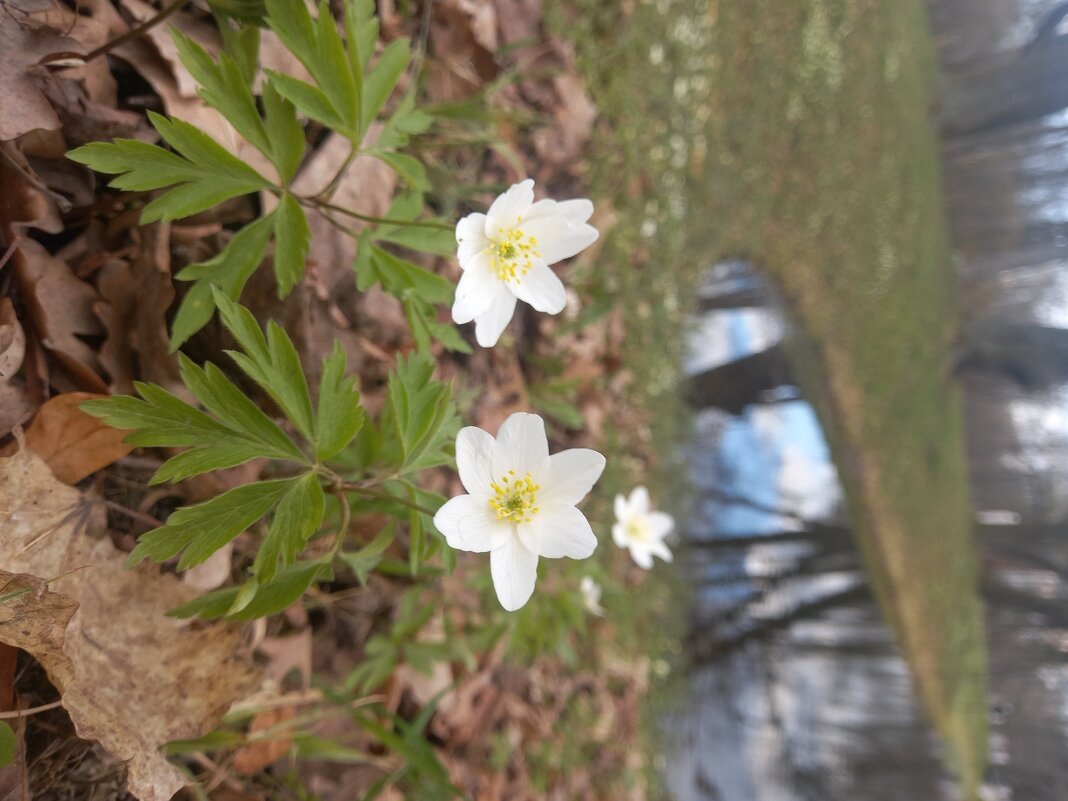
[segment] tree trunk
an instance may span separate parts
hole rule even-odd
[[[948,76],[943,90],[940,123],[943,130],[948,136],[960,136],[1031,121],[1068,107],[1068,36],[1059,36],[1041,42],[1024,52],[1014,51],[997,54],[981,62],[966,72]]]
[[[747,406],[762,402],[762,394],[784,385],[793,384],[792,375],[781,345],[774,345],[766,350],[702,372],[690,378],[686,390],[686,396],[689,403],[697,408],[715,407],[736,415],[741,414]]]

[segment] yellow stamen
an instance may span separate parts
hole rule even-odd
[[[538,247],[537,239],[524,233],[519,226],[522,221],[521,217],[516,220],[516,226],[501,230],[497,238],[491,241],[486,250],[490,256],[492,269],[499,280],[517,282],[530,271],[536,259],[542,258]]]
[[[528,471],[524,477],[510,481],[508,475],[502,476],[500,482],[490,483],[495,496],[488,501],[496,513],[498,520],[509,520],[516,523],[529,523],[539,510],[535,505],[537,492],[541,490],[541,485],[534,483],[531,475]],[[515,470],[508,470],[509,475],[514,476]]]

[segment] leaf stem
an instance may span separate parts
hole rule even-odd
[[[359,151],[356,145],[352,144],[348,155],[326,187],[315,196],[318,200],[328,201],[333,197],[344,174],[352,164],[358,155]]]
[[[415,510],[430,516],[435,515],[435,510],[431,509],[416,502],[370,487],[357,483],[347,482],[342,484],[340,488],[345,492],[349,492],[362,495],[368,497],[397,503]]]
[[[420,227],[451,231],[454,227],[448,224],[430,221],[408,221],[360,214],[344,207],[313,197],[301,196],[295,196],[304,205],[324,209],[345,215],[365,222],[410,227]]]
[[[62,706],[62,700],[58,700],[50,703],[25,709],[0,712],[0,720],[18,719],[54,709]]]

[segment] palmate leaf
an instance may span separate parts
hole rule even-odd
[[[142,223],[183,218],[211,208],[231,198],[269,188],[270,182],[201,131],[188,123],[149,112],[150,120],[161,136],[177,153],[172,153],[157,146],[133,140],[117,139],[110,143],[92,143],[68,152],[68,158],[101,172],[119,175],[109,183],[113,188],[138,191],[174,187],[145,205],[141,217]]]
[[[324,359],[319,391],[317,415],[317,439],[315,445],[315,456],[321,460],[328,460],[349,444],[356,436],[364,424],[365,415],[360,403],[360,397],[355,387],[355,380],[346,376],[346,356],[339,342],[335,341],[334,348],[330,356]]]
[[[398,357],[396,367],[388,379],[387,417],[394,430],[401,451],[399,465],[401,471],[408,472],[448,461],[447,446],[458,429],[459,422],[448,385],[432,379],[435,363],[426,355],[415,353],[406,357]]]

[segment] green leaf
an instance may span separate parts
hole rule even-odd
[[[68,152],[67,157],[96,171],[108,174],[120,174],[119,178],[113,179],[109,185],[114,188],[135,191],[146,191],[200,179],[201,173],[197,167],[181,157],[158,146],[139,141],[119,138],[110,143],[91,143]]]
[[[169,756],[177,756],[190,753],[205,752],[236,748],[245,742],[245,737],[235,732],[220,730],[214,731],[194,739],[172,740],[165,745],[165,753]]]
[[[405,227],[395,226],[384,232],[380,231],[375,231],[375,239],[387,242],[420,252],[447,257],[455,256],[456,248],[455,234],[451,231],[425,227]]]
[[[175,351],[210,320],[216,308],[211,287],[216,286],[229,298],[236,301],[250,276],[263,260],[274,225],[274,214],[257,220],[241,229],[217,255],[208,261],[190,265],[174,276],[181,281],[196,280],[195,285],[186,293],[172,323],[171,352]]]
[[[227,614],[238,600],[244,588],[227,588],[215,591],[169,611],[168,616],[182,618],[197,617],[212,619],[226,616],[237,621],[247,621],[271,615],[283,610],[299,599],[314,582],[330,575],[330,565],[324,561],[301,562],[278,571],[276,577],[268,583],[258,583],[253,579],[245,585],[252,589],[251,598],[233,613]]]
[[[276,246],[274,264],[278,285],[278,296],[283,299],[300,280],[304,273],[310,245],[310,231],[308,222],[304,212],[296,198],[290,193],[286,192],[282,197],[277,211],[275,229]]]
[[[443,452],[459,425],[448,387],[441,382],[432,380],[434,362],[424,354],[413,353],[408,358],[398,357],[396,367],[388,381],[389,422],[393,425],[401,451],[399,468],[408,471],[433,464],[441,463],[442,457],[447,461],[448,457]]]
[[[17,747],[17,740],[15,732],[9,724],[4,721],[0,721],[0,768],[5,768],[10,766],[14,763]]]
[[[151,478],[149,484],[154,485],[166,482],[176,482],[208,472],[238,466],[254,459],[264,457],[262,445],[235,438],[224,437],[209,445],[197,447],[179,454],[167,460]]]
[[[285,46],[314,74],[313,64],[316,60],[316,35],[311,15],[304,3],[293,0],[266,0],[267,24],[276,34]]]
[[[268,393],[309,442],[316,442],[315,424],[308,384],[296,351],[290,339],[274,321],[269,321],[266,338],[251,313],[214,289],[214,298],[224,324],[240,343],[245,353],[227,351],[232,359],[258,384]]]
[[[317,82],[345,123],[345,129],[350,132],[360,132],[360,98],[363,87],[356,86],[352,70],[341,37],[326,0],[320,0],[316,29],[318,49],[316,64],[317,69],[313,73]]]
[[[225,51],[233,57],[238,66],[244,81],[251,86],[259,70],[260,28],[264,11],[262,0],[210,0],[209,4],[215,13],[217,27],[221,35]],[[249,24],[233,25],[228,17],[244,21]],[[223,4],[230,7],[231,11],[224,9]]]
[[[264,85],[262,97],[267,131],[270,142],[273,162],[278,169],[283,182],[287,184],[292,181],[304,156],[305,144],[304,132],[297,118],[294,105],[279,94],[272,82],[268,81]]]
[[[271,581],[276,573],[279,557],[285,566],[293,564],[306,545],[310,537],[320,526],[324,517],[325,499],[317,474],[309,473],[296,481],[279,503],[267,535],[259,550],[253,568],[257,579],[262,585]]]
[[[181,62],[200,85],[199,94],[211,106],[219,110],[246,140],[271,159],[273,154],[267,130],[260,115],[250,88],[236,62],[226,53],[221,54],[218,63],[201,47],[175,28],[171,28],[171,34],[177,48]]]
[[[294,483],[292,478],[243,485],[230,490],[208,501],[193,506],[179,508],[168,519],[165,525],[143,535],[127,560],[127,566],[133,566],[147,558],[159,563],[184,551],[177,567],[184,569],[201,563],[265,515],[275,505]]]
[[[346,356],[339,342],[335,341],[331,355],[324,359],[318,399],[316,459],[327,460],[350,443],[354,439],[364,423],[365,415],[360,403],[360,396],[355,386],[355,379],[346,377]]]
[[[454,285],[444,278],[396,256],[375,245],[370,244],[370,239],[361,236],[357,258],[353,265],[356,271],[358,288],[363,292],[378,281],[388,293],[401,297],[410,294],[428,303],[451,303],[454,292]]]
[[[425,166],[416,158],[408,154],[390,151],[370,150],[370,154],[387,164],[406,182],[409,187],[417,192],[425,192],[429,183]],[[448,234],[452,238],[451,232],[442,232]]]
[[[359,67],[361,75],[366,73],[370,60],[373,55],[379,31],[379,22],[375,15],[375,5],[374,0],[354,0],[346,5],[345,13],[347,38],[351,56]]]
[[[244,439],[261,445],[261,455],[277,459],[288,459],[304,463],[305,457],[275,422],[224,376],[219,368],[208,362],[202,369],[181,353],[179,359],[182,380],[204,407],[231,429],[243,435]]]
[[[84,402],[79,408],[115,428],[132,430],[124,441],[133,445],[145,447],[192,446],[210,444],[233,433],[226,427],[199,410],[157,386],[136,382],[134,385],[141,399],[130,396],[118,396]]]
[[[297,79],[271,70],[267,70],[270,81],[276,91],[299,111],[309,118],[319,122],[332,129],[342,130],[345,124],[325,94],[317,88]]]
[[[376,118],[388,99],[410,60],[411,55],[409,42],[405,39],[397,39],[385,48],[373,69],[365,72],[362,109],[363,131]]]
[[[366,586],[368,576],[377,565],[386,549],[392,544],[395,538],[396,528],[394,524],[383,527],[371,542],[356,552],[340,552],[339,557],[354,573],[361,586]]]
[[[306,733],[294,734],[293,741],[297,748],[296,756],[298,760],[318,761],[351,764],[362,764],[375,762],[376,758],[367,752],[346,746],[334,739]]]

